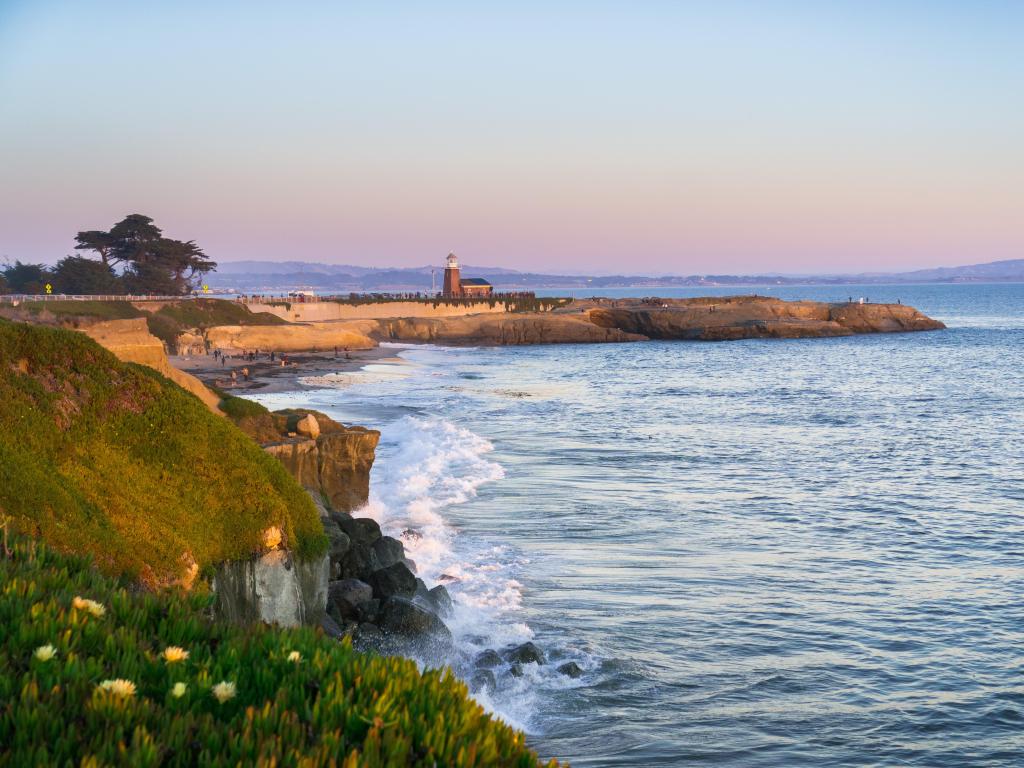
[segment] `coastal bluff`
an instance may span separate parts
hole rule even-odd
[[[448,318],[399,318],[363,322],[351,328],[377,340],[443,343],[453,345],[519,345],[561,343],[598,343],[654,340],[719,341],[764,338],[827,338],[861,334],[912,332],[944,329],[945,325],[903,304],[834,303],[783,300],[759,295],[684,299],[602,299],[576,300],[551,312],[496,315],[476,315]]]
[[[912,307],[900,304],[830,303],[807,301],[786,301],[770,297],[740,296],[739,297],[650,300],[643,302],[589,302],[580,309],[599,327],[613,328],[652,339],[719,341],[755,338],[823,338],[861,334],[910,332],[944,329],[945,325],[926,316]]]

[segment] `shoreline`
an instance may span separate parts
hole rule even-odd
[[[269,353],[261,352],[256,360],[249,360],[241,353],[228,355],[224,365],[211,354],[168,357],[172,366],[196,377],[207,387],[216,388],[233,395],[244,396],[248,391],[263,394],[301,391],[318,387],[303,383],[304,378],[340,373],[355,373],[372,363],[406,364],[399,354],[413,345],[390,345],[365,350],[339,351],[337,358],[332,351],[322,352],[275,353],[275,361],[270,361]],[[245,380],[242,373],[243,368],[249,368],[250,378]],[[237,378],[233,385],[230,378],[231,371],[235,371]],[[288,364],[281,365],[282,356]]]

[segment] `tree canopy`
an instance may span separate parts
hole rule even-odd
[[[100,265],[112,271],[116,267],[123,269],[119,280],[122,289],[132,293],[143,293],[175,295],[188,293],[196,287],[202,276],[216,268],[216,263],[208,258],[194,240],[184,241],[164,237],[162,230],[154,224],[153,219],[141,214],[129,214],[108,231],[94,230],[79,232],[76,237],[76,250],[92,252],[99,256]],[[58,284],[55,289],[64,292],[73,292]]]

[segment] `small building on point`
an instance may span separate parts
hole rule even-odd
[[[446,297],[464,297],[468,298],[487,297],[493,294],[493,286],[487,281],[481,278],[462,278],[457,258],[454,253],[449,253],[445,268],[442,295]]]

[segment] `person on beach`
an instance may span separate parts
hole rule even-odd
[[[237,383],[237,375],[235,370],[233,369],[230,374],[231,378],[231,387],[235,387]]]
[[[270,354],[270,361],[273,362],[274,362],[276,358],[275,357],[276,353],[273,351],[271,351]]]
[[[249,381],[250,377],[249,368],[247,367],[243,367],[242,372],[245,381]]]

